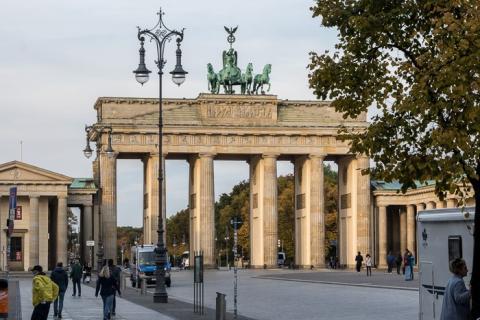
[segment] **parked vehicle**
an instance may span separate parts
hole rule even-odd
[[[141,245],[139,246],[132,246],[131,251],[132,256],[130,261],[134,261],[131,272],[131,282],[133,287],[141,287],[141,278],[145,279],[147,284],[155,283],[156,279],[155,274],[156,269],[155,256],[155,245]],[[165,285],[169,288],[171,285],[171,278],[170,274],[171,266],[168,261],[165,270]]]
[[[190,256],[189,251],[184,251],[182,254],[182,267],[185,269],[189,269],[190,266],[189,261]]]
[[[286,259],[286,255],[285,252],[278,252],[277,259],[277,264],[279,267],[283,267],[285,264]]]
[[[445,293],[445,287],[452,274],[449,269],[450,261],[458,258],[462,258],[466,261],[468,269],[472,271],[473,249],[474,238],[473,238],[475,207],[467,207],[465,208],[455,208],[428,210],[420,211],[417,217],[417,242],[419,262],[420,293],[419,296],[420,309],[419,319],[439,319],[441,314],[443,298]],[[468,288],[471,276],[467,275],[464,280]]]

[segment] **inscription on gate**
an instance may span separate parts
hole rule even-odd
[[[230,105],[207,105],[206,108],[205,117],[213,119],[254,119],[271,120],[275,120],[274,113],[274,107],[272,106],[242,105],[244,106]]]

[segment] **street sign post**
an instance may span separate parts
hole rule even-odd
[[[17,187],[11,187],[9,191],[9,215],[7,221],[7,243],[6,258],[5,260],[6,262],[7,280],[9,276],[9,266],[8,262],[10,258],[11,248],[11,236],[13,232],[14,228],[14,221],[16,212],[17,204]]]

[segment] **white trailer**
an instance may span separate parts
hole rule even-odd
[[[441,312],[446,283],[452,275],[449,268],[449,262],[454,259],[459,257],[465,259],[469,272],[471,271],[473,256],[473,239],[475,207],[466,207],[464,208],[453,208],[428,210],[420,211],[417,217],[417,243],[420,275],[419,276],[420,283],[419,298],[420,302],[419,315],[419,319],[439,319]],[[468,289],[471,275],[469,274],[464,279]]]

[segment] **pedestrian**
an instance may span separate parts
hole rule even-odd
[[[387,257],[387,263],[388,273],[391,274],[392,272],[392,268],[395,262],[395,258],[391,251],[389,251]]]
[[[366,256],[365,265],[366,263],[367,276],[371,276],[372,274],[371,275],[372,270],[371,272],[372,266],[372,259],[369,253],[367,253]]]
[[[360,250],[355,258],[356,264],[356,271],[359,272],[360,272],[363,260],[363,255],[362,257]]]
[[[52,272],[50,277],[55,284],[59,287],[59,293],[57,298],[54,302],[54,317],[58,317],[58,319],[62,319],[62,312],[63,308],[64,296],[68,286],[68,273],[64,270],[62,262],[57,262],[55,269]]]
[[[403,256],[403,261],[402,274],[405,275],[406,270],[405,270],[408,263],[408,255],[409,251],[410,250],[406,249]]]
[[[411,252],[407,250],[408,251],[406,261],[404,266],[405,270],[405,279],[406,281],[410,281],[413,280],[413,270],[414,258]]]
[[[91,276],[91,268],[88,263],[86,263],[83,268],[83,275],[82,282],[83,284],[88,283],[90,282]]]
[[[75,260],[70,273],[70,277],[72,280],[73,288],[73,292],[72,296],[76,296],[76,292],[78,287],[78,296],[81,297],[81,287],[82,271],[82,267],[79,262],[78,260]]]
[[[440,320],[457,320],[470,319],[470,304],[471,292],[466,287],[463,278],[467,275],[468,271],[465,260],[458,258],[450,262],[450,271],[454,274],[448,281],[445,290],[445,295],[444,295]]]
[[[117,289],[115,280],[111,275],[110,270],[108,266],[103,266],[98,276],[99,276],[96,285],[95,297],[99,297],[98,296],[99,291],[102,298],[103,304],[103,319],[106,320],[110,319],[110,314],[112,309],[114,294]]]
[[[108,261],[108,265],[110,272],[111,275],[115,281],[119,294],[120,292],[119,290],[120,286],[120,282],[121,268],[115,265],[114,264],[113,259],[109,259]],[[116,293],[114,290],[114,294],[112,306],[111,313],[114,317],[115,314],[116,308]]]
[[[402,262],[403,258],[402,257],[401,252],[398,252],[397,256],[395,260],[397,272],[398,275],[400,275],[401,265],[402,267]]]
[[[32,303],[34,307],[31,318],[31,320],[47,320],[50,308],[50,303],[57,298],[59,291],[59,287],[43,272],[43,268],[39,265],[35,265],[32,269],[32,272],[34,276],[32,282]]]
[[[329,263],[330,269],[334,269],[334,265],[335,263],[334,258],[335,257],[331,256],[329,258]]]
[[[340,266],[339,262],[339,258],[337,255],[335,258],[335,269],[339,268]]]

